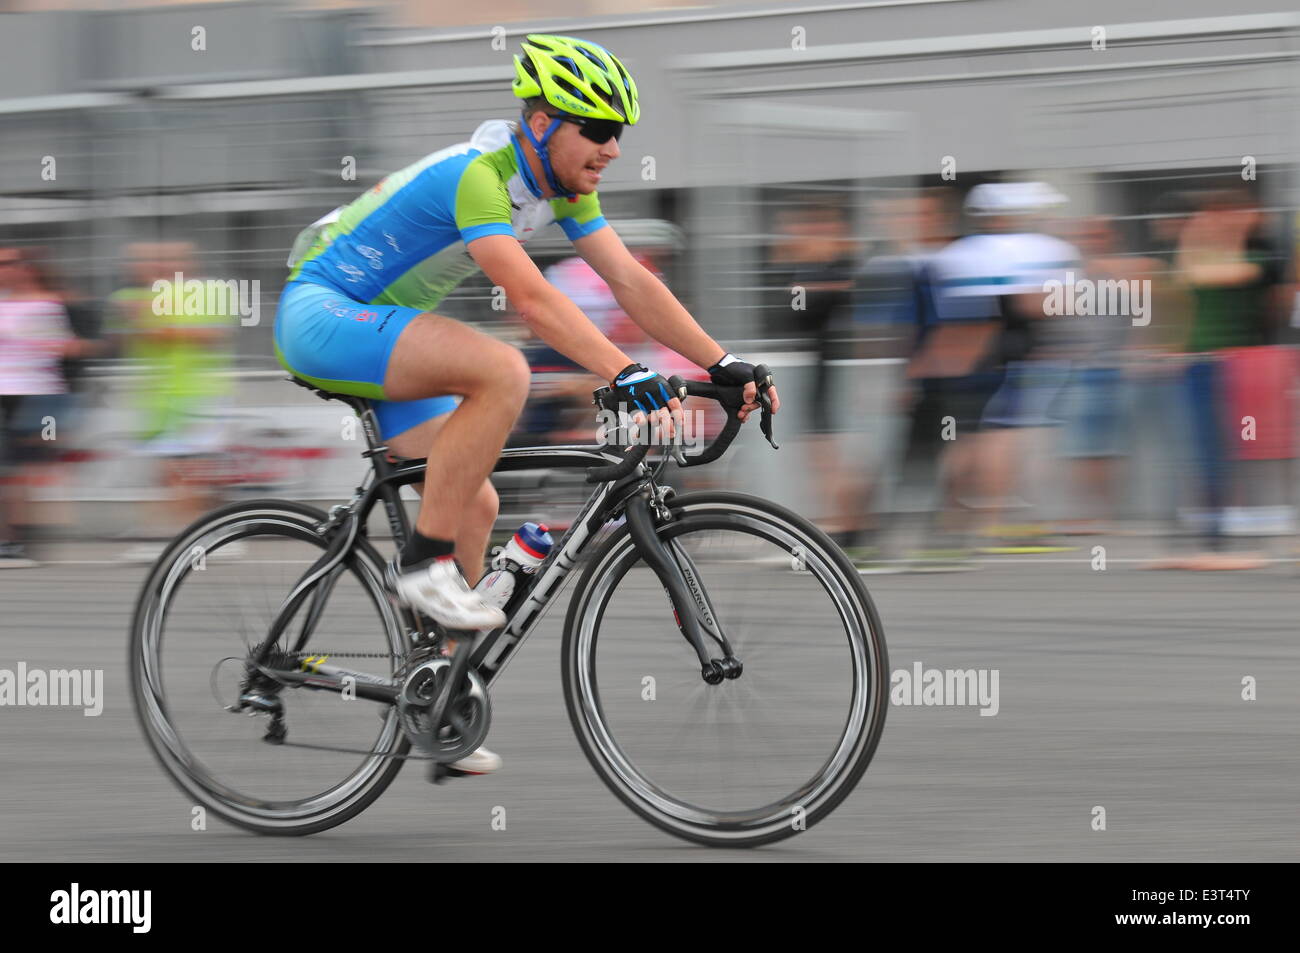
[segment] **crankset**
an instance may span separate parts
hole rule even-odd
[[[396,683],[401,685],[395,701],[401,726],[419,754],[384,756],[433,762],[435,781],[449,774],[445,766],[460,760],[481,746],[490,726],[491,706],[483,677],[467,666],[468,646],[464,648],[466,660],[457,665],[455,658],[439,655],[437,646],[421,646],[408,655],[398,656],[381,653],[314,653],[309,659],[347,656],[385,658],[397,661]],[[269,716],[269,725],[263,740],[271,744],[356,754],[376,754],[380,752],[286,741],[285,707],[280,696],[285,685],[276,670],[295,669],[305,653],[271,652],[263,665],[250,661],[260,653],[256,646],[245,659],[224,658],[215,665],[211,678],[214,697],[223,701],[216,685],[218,669],[231,662],[242,666],[243,675],[235,703],[222,705],[227,712]]]
[[[439,657],[422,662],[407,674],[397,701],[401,722],[414,746],[439,765],[445,765],[462,759],[481,746],[489,730],[491,709],[486,685],[476,671],[467,668],[461,676],[459,687],[448,693],[448,681],[454,677],[453,658]]]

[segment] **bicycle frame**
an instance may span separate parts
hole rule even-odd
[[[477,638],[467,654],[458,652],[453,680],[471,666],[489,688],[544,615],[585,548],[604,525],[624,509],[639,550],[670,594],[682,634],[695,650],[707,682],[740,675],[740,666],[721,630],[694,565],[678,545],[664,546],[656,534],[651,508],[662,510],[662,498],[645,463],[619,482],[599,483],[568,530],[529,579],[524,595],[504,627]],[[334,508],[324,530],[338,533],[327,550],[299,580],[279,611],[254,663],[263,668],[279,638],[305,599],[313,600],[292,651],[297,656],[305,647],[337,578],[345,570],[344,557],[364,528],[376,503],[383,503],[396,547],[400,550],[412,532],[399,488],[425,480],[426,458],[389,463],[372,408],[357,402],[372,468],[350,502]],[[584,469],[620,461],[619,453],[605,446],[563,446],[503,449],[493,472],[533,469]],[[307,671],[275,671],[276,678],[284,683],[322,690],[343,691],[349,677],[356,696],[379,701],[395,701],[399,688],[365,673],[335,668],[323,669],[318,661]],[[430,627],[411,609],[400,609],[413,647]],[[705,637],[724,649],[722,665],[710,659]]]

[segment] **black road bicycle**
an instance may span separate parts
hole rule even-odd
[[[485,740],[491,717],[489,688],[559,595],[573,569],[584,563],[563,625],[562,676],[566,706],[581,747],[602,781],[633,811],[668,833],[711,846],[752,846],[786,838],[822,820],[851,792],[870,762],[882,732],[889,697],[886,648],[877,612],[853,564],[822,530],[786,508],[750,495],[716,490],[678,494],[661,480],[667,462],[696,467],[721,457],[738,432],[742,388],[671,380],[680,395],[717,400],[728,422],[710,443],[694,455],[672,446],[655,463],[647,443],[505,449],[494,470],[585,468],[595,491],[535,573],[522,579],[507,605],[505,628],[477,633],[447,631],[397,602],[385,584],[385,562],[368,536],[368,518],[381,500],[398,551],[411,531],[399,488],[423,481],[426,460],[389,458],[368,401],[307,386],[322,398],[342,400],[359,416],[371,469],[351,500],[326,512],[294,502],[265,499],[217,508],[180,533],[152,568],[139,595],[131,627],[129,666],[134,704],[147,741],[168,774],[194,802],[234,824],[263,834],[302,835],[327,830],[356,816],[381,795],[408,759],[427,763],[434,781]],[[763,433],[771,443],[770,374],[760,367]],[[599,408],[613,399],[604,387],[595,394]]]

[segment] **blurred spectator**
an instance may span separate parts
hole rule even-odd
[[[771,249],[769,263],[789,271],[790,299],[798,303],[790,308],[778,331],[800,340],[814,356],[813,376],[807,404],[810,416],[809,433],[821,435],[834,432],[828,361],[837,356],[851,318],[850,308],[860,248],[851,233],[851,224],[844,205],[818,203],[782,212],[777,221],[778,236]],[[794,289],[802,289],[802,295],[796,296]]]
[[[934,267],[941,290],[938,311],[941,324],[956,339],[937,352],[950,358],[955,371],[947,385],[956,399],[953,425],[957,440],[973,436],[970,463],[986,515],[984,533],[993,538],[985,552],[1023,553],[1054,551],[1035,525],[1006,526],[1001,516],[1021,482],[1034,431],[1060,422],[1055,415],[1067,369],[1038,350],[1044,322],[1060,320],[1045,313],[1045,284],[1052,280],[1060,281],[1079,264],[1076,248],[1041,231],[1041,220],[1048,210],[1066,199],[1040,182],[1012,182],[977,185],[967,197],[966,208],[977,224],[977,231],[951,244],[934,258]],[[927,368],[921,376],[938,376]]]
[[[827,508],[820,520],[833,539],[856,555],[863,537],[866,508],[860,502],[868,496],[864,478],[867,469],[848,466],[835,425],[835,409],[839,402],[832,386],[834,371],[829,361],[843,355],[845,338],[853,320],[853,297],[860,247],[853,234],[846,206],[814,200],[803,206],[784,211],[776,218],[777,237],[769,251],[769,265],[788,272],[789,299],[777,332],[797,339],[813,358],[806,395],[807,419],[806,454],[815,467],[816,492]]]
[[[963,408],[966,398],[960,384],[980,355],[979,349],[969,346],[970,328],[953,323],[941,325],[937,309],[937,289],[934,256],[954,239],[958,232],[956,209],[949,191],[935,188],[910,196],[888,200],[879,206],[880,227],[887,241],[883,249],[868,262],[864,275],[864,319],[882,328],[894,327],[907,364],[897,407],[906,416],[898,481],[902,494],[925,493],[924,511],[927,515],[921,548],[911,555],[919,561],[943,559],[940,523],[949,519],[956,504],[956,493],[970,469],[972,441],[944,440],[944,417],[970,421],[971,413]],[[903,505],[905,512],[915,503]]]
[[[212,313],[206,295],[188,293],[186,283],[196,279],[192,244],[185,242],[131,244],[127,249],[129,285],[111,295],[112,330],[120,351],[139,370],[132,393],[138,417],[138,453],[158,461],[169,532],[181,528],[216,502],[209,461],[223,450],[225,421],[229,416],[229,369],[232,314]],[[125,558],[145,560],[156,558],[162,545],[145,544],[130,549]]]
[[[1237,462],[1246,459],[1286,459],[1294,455],[1289,399],[1292,357],[1286,350],[1262,347],[1275,341],[1286,314],[1280,295],[1284,264],[1262,235],[1263,215],[1248,192],[1238,188],[1204,193],[1180,233],[1176,260],[1179,276],[1191,294],[1192,320],[1186,348],[1191,358],[1185,370],[1186,406],[1190,418],[1198,500],[1204,509],[1194,517],[1202,524],[1206,553],[1170,564],[1178,568],[1207,570],[1256,568],[1266,562],[1256,554],[1226,552],[1226,521],[1231,504],[1243,498],[1242,470]],[[1265,443],[1258,443],[1262,420]]]
[[[1056,356],[1070,364],[1070,376],[1064,403],[1065,426],[1062,436],[1062,452],[1070,462],[1070,487],[1073,491],[1074,517],[1064,521],[1068,532],[1092,533],[1119,515],[1118,463],[1127,452],[1129,393],[1125,378],[1126,352],[1131,348],[1134,317],[1128,313],[1111,314],[1103,313],[1056,320],[1045,325],[1047,344]],[[1078,278],[1103,289],[1108,282],[1147,282],[1145,288],[1151,289],[1163,263],[1153,258],[1122,255],[1114,225],[1102,216],[1080,222],[1075,237],[1083,259]],[[1152,304],[1149,291],[1145,299],[1148,321]]]
[[[91,346],[73,334],[61,293],[56,288],[43,249],[0,248],[0,478],[3,484],[0,499],[0,567],[34,566],[29,549],[38,519],[31,506],[31,490],[57,460],[57,441],[67,434],[66,383],[63,374],[63,360],[88,353]]]

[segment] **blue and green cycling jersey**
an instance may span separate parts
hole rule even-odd
[[[427,309],[435,307],[451,290],[479,269],[465,246],[486,234],[512,235],[522,243],[547,226],[557,222],[571,241],[591,234],[606,224],[595,193],[570,199],[544,199],[513,135],[515,123],[494,119],[480,125],[469,141],[445,148],[389,176],[348,205],[334,211],[299,235],[290,259],[290,281],[302,281],[333,288],[355,301]]]

